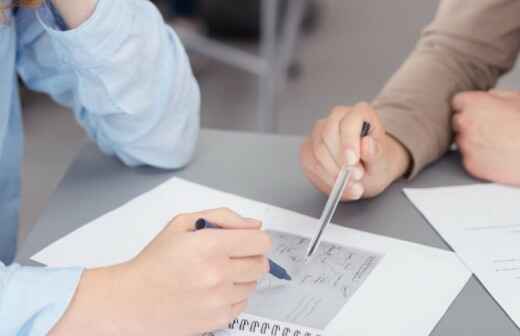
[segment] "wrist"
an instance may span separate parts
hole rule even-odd
[[[394,180],[402,177],[410,171],[411,165],[412,160],[409,152],[403,144],[391,135],[387,134],[386,136],[389,149],[390,156],[389,157],[392,163],[392,169]]]
[[[98,0],[84,0],[80,1],[62,0],[51,0],[53,4],[58,10],[70,29],[73,29],[78,27],[83,23],[91,16],[95,9]]]
[[[51,336],[72,335],[119,335],[121,321],[120,317],[122,312],[125,308],[120,304],[118,299],[119,295],[121,278],[120,266],[84,270],[81,279],[75,294],[67,310],[61,319],[50,332]]]

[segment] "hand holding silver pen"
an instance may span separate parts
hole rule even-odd
[[[343,106],[334,108],[328,117],[317,121],[312,132],[305,140],[301,148],[300,159],[305,175],[316,188],[324,193],[329,194],[342,166],[346,162],[355,166],[350,182],[342,196],[342,201],[352,201],[364,198],[371,198],[383,192],[392,182],[401,177],[411,168],[411,161],[409,153],[399,141],[386,131],[385,127],[389,126],[396,127],[390,120],[386,126],[376,110],[366,103],[361,103],[354,106]],[[359,135],[363,121],[369,122],[371,126],[370,135],[360,140]],[[405,136],[402,140],[408,140]]]
[[[310,243],[306,255],[305,260],[307,263],[314,254],[318,247],[324,232],[326,228],[330,223],[343,194],[352,174],[352,167],[346,161],[343,165],[337,177],[334,185],[321,215],[317,232]],[[370,124],[367,122],[363,122],[361,133],[361,138],[362,138],[368,135],[370,130]]]

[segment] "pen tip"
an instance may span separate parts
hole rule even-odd
[[[292,279],[292,278],[288,273],[286,270],[283,274],[282,279],[283,277],[283,280],[291,281]]]
[[[283,280],[292,280],[292,279],[286,270],[281,266],[277,264],[273,261],[270,259],[269,258],[269,263],[270,273],[276,277]]]

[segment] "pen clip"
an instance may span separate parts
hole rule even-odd
[[[370,123],[364,121],[362,126],[361,133],[361,138],[368,136],[370,131],[371,127]]]

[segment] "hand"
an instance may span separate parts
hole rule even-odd
[[[97,1],[95,0],[82,0],[78,1],[62,0],[52,0],[53,5],[57,8],[61,15],[67,23],[68,28],[73,29],[77,28],[91,17],[95,10]]]
[[[242,218],[230,210],[220,209],[178,216],[134,259],[127,263],[105,269],[86,271],[70,308],[51,335],[84,335],[173,335],[195,335],[224,327],[246,308],[248,298],[256,288],[256,282],[270,269],[265,255],[271,247],[270,237],[260,230],[261,222]],[[198,218],[203,218],[229,230],[207,229],[193,232],[194,224]],[[100,330],[101,321],[111,323]]]
[[[489,92],[465,92],[454,97],[452,104],[455,112],[452,120],[453,128],[456,133],[455,140],[463,156],[463,163],[466,170],[472,175],[478,178],[505,184],[520,186],[520,92],[494,90]]]
[[[317,121],[311,136],[307,138],[302,146],[300,158],[305,174],[317,189],[327,194],[331,191],[341,166],[346,163],[354,168],[352,178],[342,198],[344,200],[356,200],[362,197],[373,197],[385,190],[392,182],[404,174],[410,164],[410,158],[406,149],[396,140],[392,136],[387,135],[378,115],[367,103],[361,103],[353,107],[336,107],[328,118]],[[369,135],[361,139],[360,135],[363,121],[369,122],[372,126]]]

